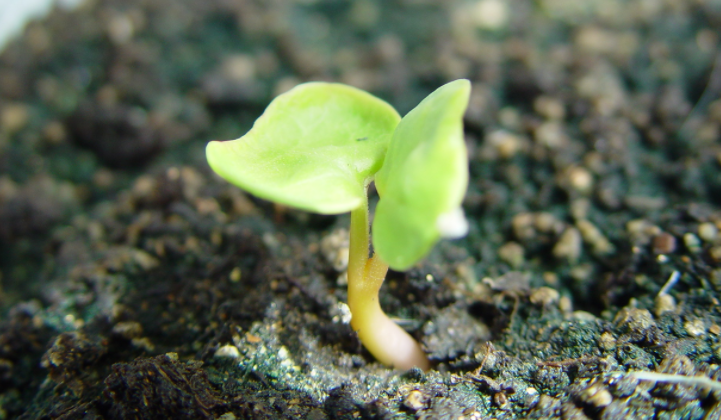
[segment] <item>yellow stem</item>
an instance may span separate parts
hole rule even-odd
[[[351,326],[358,334],[361,341],[371,354],[384,364],[403,369],[418,367],[427,371],[430,367],[430,363],[419,345],[409,334],[390,319],[380,307],[378,294],[387,272],[389,266],[376,255],[369,259],[368,255],[369,247],[368,206],[366,201],[357,209],[351,212],[351,219],[348,276],[348,304],[352,315]]]

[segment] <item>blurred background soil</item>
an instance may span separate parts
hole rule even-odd
[[[719,51],[721,0],[88,0],[75,10],[56,9],[4,48],[0,60],[0,419],[504,419],[525,418],[608,419],[720,419],[721,393],[708,386],[641,381],[627,372],[642,371],[717,379],[721,376],[721,234],[721,55]],[[406,273],[390,273],[381,294],[382,307],[422,342],[435,366],[430,373],[389,371],[364,351],[347,323],[343,262],[348,216],[318,216],[283,208],[247,195],[213,175],[204,159],[206,141],[241,137],[274,96],[306,80],[338,81],[371,91],[405,113],[435,88],[457,78],[469,78],[474,86],[465,122],[472,178],[464,205],[472,230],[463,240],[440,243],[428,258]]]

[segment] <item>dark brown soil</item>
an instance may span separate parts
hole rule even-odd
[[[0,368],[0,419],[541,419],[712,419],[721,417],[721,393],[715,383],[675,384],[637,379],[633,371],[718,380],[721,361],[721,59],[719,53],[721,6],[714,0],[499,1],[393,0],[302,1],[94,0],[74,11],[56,10],[45,20],[33,23],[0,54]],[[307,79],[341,81],[371,91],[405,113],[439,85],[457,78],[470,78],[474,89],[465,121],[472,179],[464,205],[472,230],[463,240],[440,243],[426,260],[406,273],[390,273],[381,295],[382,306],[422,342],[435,367],[429,372],[388,370],[363,350],[344,318],[345,289],[322,242],[348,225],[348,216],[313,216],[251,197],[212,174],[204,159],[206,141],[241,137],[275,95]]]

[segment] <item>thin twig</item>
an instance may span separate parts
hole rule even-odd
[[[709,378],[705,376],[698,375],[692,376],[641,371],[633,371],[626,374],[639,380],[679,384],[697,386],[710,389],[716,391],[721,391],[721,382]]]
[[[674,270],[667,281],[659,292],[658,295],[659,296],[667,294],[668,292],[678,280],[680,278],[680,274],[678,270]]]

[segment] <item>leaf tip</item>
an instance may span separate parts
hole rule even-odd
[[[451,90],[455,91],[455,94],[460,96],[463,101],[467,103],[471,90],[471,84],[470,80],[466,79],[458,79],[448,83],[440,88],[438,89],[444,89]]]
[[[217,173],[220,165],[222,165],[222,150],[223,148],[222,141],[213,140],[209,142],[206,146],[206,159],[210,167]]]

